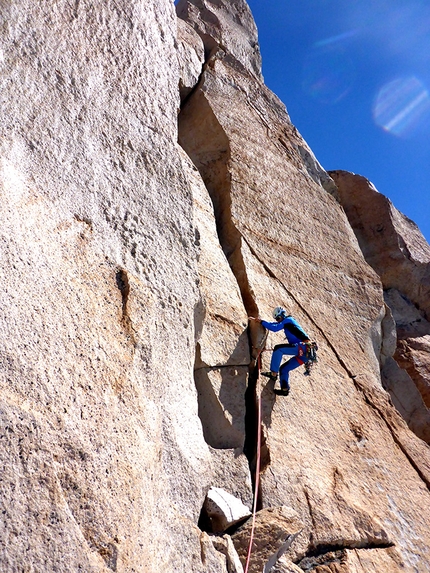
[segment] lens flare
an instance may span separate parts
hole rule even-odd
[[[333,36],[326,38],[315,43],[313,47],[318,48],[323,47],[337,43],[345,42],[345,40],[348,40],[358,34],[358,30],[349,30],[349,31]]]
[[[335,103],[342,99],[349,91],[354,80],[355,75],[354,66],[342,47],[330,42],[322,44],[316,45],[313,50],[309,53],[305,59],[303,67],[303,78],[302,85],[304,92],[322,103],[329,104]]]
[[[412,77],[398,78],[384,85],[379,91],[375,99],[373,106],[373,116],[376,124],[388,132],[400,137],[406,137],[412,135],[420,129],[430,118],[430,97],[428,91],[420,80],[413,76]]]

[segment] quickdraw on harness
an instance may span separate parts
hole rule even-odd
[[[304,375],[310,376],[312,368],[318,360],[317,354],[318,346],[316,342],[307,341],[309,342],[304,342],[298,343],[298,353],[296,357],[300,365],[305,365],[305,370]],[[275,349],[271,348],[265,348],[259,352],[271,352]],[[304,357],[305,359],[301,358]]]
[[[310,376],[312,368],[317,361],[318,361],[317,354],[318,347],[316,342],[307,341],[299,344],[299,350],[298,354],[297,359],[300,363],[305,365],[305,375]],[[302,360],[303,355],[306,360]],[[305,347],[303,350],[303,346]]]

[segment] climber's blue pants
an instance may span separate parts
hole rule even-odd
[[[303,344],[277,344],[274,348],[271,361],[270,370],[273,372],[279,372],[280,380],[280,384],[282,388],[289,387],[289,372],[295,369],[307,361],[306,356],[306,346]],[[281,366],[282,357],[286,355],[294,356],[290,360],[286,362]]]

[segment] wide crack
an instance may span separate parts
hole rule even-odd
[[[365,545],[322,545],[312,549],[303,558],[296,562],[297,566],[307,573],[317,568],[323,567],[327,567],[327,570],[337,570],[336,565],[347,565],[347,550],[357,550],[388,549],[396,546],[394,543],[370,543]]]
[[[231,195],[231,175],[229,167],[231,156],[229,140],[200,87],[204,85],[204,68],[199,83],[184,101],[179,118],[179,143],[198,169],[212,200],[219,240],[239,287],[244,306],[249,316],[258,316],[258,308],[248,280],[246,267],[242,254],[242,244],[246,240],[235,226],[233,221]],[[258,370],[254,359],[249,368],[248,388],[246,392],[245,437],[244,452],[248,459],[252,478],[255,484],[257,437],[257,392]],[[367,544],[360,546],[350,547],[341,544],[330,546],[311,546],[308,553],[297,563],[304,571],[309,571],[321,565],[328,567],[332,564],[341,563],[345,558],[347,550],[360,549],[388,549],[394,545],[390,543]],[[428,487],[428,480],[413,461],[381,409],[375,404],[370,393],[356,380],[357,376],[350,370],[335,346],[319,327],[315,325],[358,390],[363,394],[366,401],[376,410],[387,425],[397,443]],[[263,439],[261,450],[262,463],[261,470],[270,465],[270,453]],[[281,280],[262,262],[248,243],[252,255],[262,263],[268,274],[283,284]],[[250,335],[250,345],[254,358],[256,333],[256,328]],[[199,523],[202,529],[206,529],[205,516],[201,515]],[[257,510],[262,508],[261,494],[257,502]],[[299,306],[304,310],[295,296],[290,293]]]
[[[238,285],[245,310],[249,316],[258,316],[258,308],[248,280],[247,271],[241,250],[242,236],[234,224],[232,215],[231,192],[231,176],[229,165],[231,158],[230,142],[202,90],[197,86],[183,104],[178,121],[179,143],[198,169],[212,201],[218,237],[222,248]],[[257,437],[257,382],[258,372],[255,360],[249,366],[248,385],[245,396],[245,437],[244,452],[249,461],[252,480],[255,484]],[[255,359],[255,348],[261,329],[249,330],[251,354]],[[264,440],[261,450],[262,464],[264,468],[270,462],[270,455]],[[261,499],[257,504],[261,508]]]

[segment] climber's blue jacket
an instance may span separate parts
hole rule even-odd
[[[279,330],[284,329],[285,335],[287,339],[290,344],[296,344],[310,339],[306,333],[295,319],[291,316],[286,316],[282,321],[278,322],[268,322],[264,320],[261,321],[262,326],[267,329],[274,332],[281,331]]]

